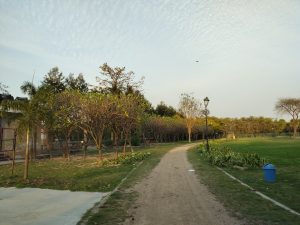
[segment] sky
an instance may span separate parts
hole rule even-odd
[[[83,73],[88,83],[96,85],[96,76],[100,76],[99,66],[106,62],[112,66],[125,66],[128,71],[134,71],[137,80],[144,76],[143,94],[155,107],[160,101],[177,108],[181,93],[190,93],[201,102],[207,95],[210,99],[209,108],[212,116],[227,117],[260,116],[282,118],[274,110],[275,102],[282,97],[300,97],[300,1],[296,0],[149,0],[50,0],[0,0],[0,82],[8,86],[8,91],[15,96],[24,96],[19,88],[24,81],[33,81],[35,85],[39,85],[45,75],[53,67],[58,66],[64,75]]]

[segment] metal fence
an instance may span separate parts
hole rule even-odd
[[[10,128],[0,128],[0,161],[14,159],[15,155],[16,147],[16,138],[17,134],[16,129]]]

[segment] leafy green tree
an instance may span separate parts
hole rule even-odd
[[[74,74],[69,74],[69,75],[65,80],[66,88],[69,89],[73,90],[77,90],[81,92],[88,92],[88,85],[85,80],[82,73],[81,73],[76,77],[74,77]]]
[[[278,100],[275,106],[275,110],[279,113],[285,114],[289,114],[292,118],[291,120],[291,124],[293,128],[293,136],[295,137],[297,133],[297,130],[299,126],[299,122],[300,106],[300,98],[282,98]]]
[[[23,83],[20,88],[24,94],[26,94],[30,97],[32,97],[37,93],[38,89],[39,88],[32,84],[34,83],[27,81],[26,81],[24,82]]]
[[[285,120],[283,119],[279,119],[281,120],[275,120],[273,123],[272,127],[272,131],[276,132],[277,134],[283,131],[284,131],[285,127],[286,129],[287,124]]]
[[[54,67],[49,71],[47,75],[44,76],[44,80],[42,82],[42,86],[47,88],[50,91],[54,93],[58,93],[63,92],[66,88],[64,80],[65,79],[62,73],[63,72],[60,72],[58,67]]]
[[[109,66],[106,62],[100,66],[100,70],[101,76],[97,78],[99,85],[95,90],[99,92],[105,94],[110,94],[114,96],[119,96],[125,95],[136,96],[138,101],[143,107],[145,111],[151,109],[151,105],[145,98],[141,92],[141,87],[143,83],[143,77],[140,81],[135,81],[134,72],[130,71],[128,73],[124,67],[113,67]],[[111,121],[112,135],[111,134],[114,147],[118,141],[118,135],[120,136],[121,131],[117,129],[120,129],[120,123],[117,120]],[[126,120],[121,122],[128,121]]]
[[[132,152],[131,141],[131,135],[132,131],[138,128],[139,123],[141,119],[142,114],[144,111],[145,104],[144,106],[143,102],[143,98],[142,100],[139,96],[133,95],[121,95],[118,99],[118,104],[119,114],[118,112],[119,122],[120,126],[124,135],[124,146],[123,151],[125,155],[126,153],[126,144],[128,143]]]
[[[157,115],[171,117],[176,115],[176,110],[171,106],[167,106],[162,100],[157,106],[155,110],[155,111]]]
[[[187,135],[186,134],[186,129],[185,122],[183,118],[177,115],[173,117],[163,117],[156,115],[148,115],[147,117],[143,116],[143,120],[141,122],[141,129],[144,139],[144,143],[148,143],[146,142],[150,140],[154,140],[157,142],[171,142],[175,141],[186,140]]]
[[[80,103],[79,118],[81,118],[80,123],[80,127],[88,132],[95,143],[101,160],[102,160],[102,147],[103,135],[105,130],[110,124],[116,114],[115,107],[115,100],[116,96],[110,95],[106,95],[98,93],[88,93],[83,95],[80,99]]]

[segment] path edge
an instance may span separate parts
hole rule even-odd
[[[142,161],[138,163],[137,166],[132,169],[111,192],[107,192],[105,196],[90,209],[90,212],[86,219],[82,219],[76,224],[79,225],[87,225],[87,223],[90,217],[94,215],[98,212],[99,208],[100,208],[107,202],[111,195],[118,191],[121,186],[135,170],[145,161]]]

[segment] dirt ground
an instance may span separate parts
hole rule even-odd
[[[132,188],[139,193],[138,199],[134,206],[129,211],[131,218],[125,221],[124,225],[173,225],[237,225],[243,223],[230,216],[223,207],[199,180],[187,158],[186,151],[191,145],[184,146],[175,148],[166,154],[156,168],[152,171],[150,175]]]

